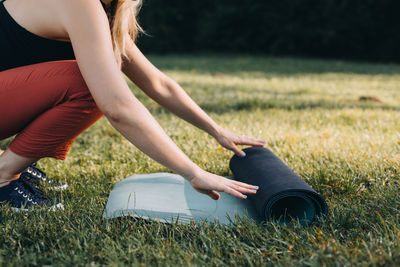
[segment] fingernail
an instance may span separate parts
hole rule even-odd
[[[243,152],[240,156],[242,158],[246,157],[246,153]]]
[[[243,195],[244,199],[247,199],[247,195]]]
[[[254,193],[257,193],[257,190],[251,190],[253,189],[249,190]]]
[[[259,186],[254,186],[254,188],[259,189]]]

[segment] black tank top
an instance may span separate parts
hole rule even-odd
[[[70,42],[58,41],[44,38],[30,32],[18,24],[10,15],[4,7],[4,1],[0,0],[0,71],[2,71],[17,67],[43,62],[61,60],[75,59],[74,53]]]

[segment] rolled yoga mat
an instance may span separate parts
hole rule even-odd
[[[117,183],[111,192],[103,214],[103,218],[113,218],[123,216],[130,216],[170,223],[175,222],[187,224],[192,221],[199,223],[204,221],[215,222],[228,225],[244,217],[259,222],[272,219],[282,223],[286,223],[293,219],[298,219],[303,225],[314,220],[316,216],[326,214],[327,208],[324,200],[308,185],[268,149],[252,147],[244,150],[247,154],[246,158],[233,157],[230,162],[230,166],[237,180],[260,186],[257,195],[249,195],[248,199],[243,200],[221,192],[221,199],[216,201],[203,194],[198,193],[184,178],[178,175],[169,173],[158,173],[134,175]]]
[[[244,149],[246,156],[242,158],[235,155],[230,161],[230,168],[234,175],[235,179],[245,183],[256,185],[260,187],[256,195],[248,195],[248,197],[260,217],[265,221],[272,220],[285,224],[293,220],[298,220],[303,225],[309,223],[314,222],[318,216],[326,216],[328,208],[324,199],[274,154],[268,149],[261,147],[253,147]]]

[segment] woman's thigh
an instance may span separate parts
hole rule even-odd
[[[0,140],[11,136],[21,131],[28,125],[43,113],[62,102],[67,98],[73,97],[73,94],[85,93],[90,94],[83,79],[75,60],[69,60],[65,61],[60,61],[41,63],[12,69],[0,72]]]

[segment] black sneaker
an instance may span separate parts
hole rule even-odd
[[[21,179],[11,182],[11,184],[14,188],[10,194],[8,199],[1,204],[9,203],[12,209],[18,212],[21,211],[28,211],[34,208],[45,207],[49,208],[51,211],[60,210],[64,210],[63,204],[59,203],[54,203],[52,200],[48,199],[40,189],[36,188],[31,184]]]
[[[47,177],[45,173],[36,167],[36,163],[34,163],[22,172],[21,177],[34,185],[38,186],[43,182],[49,188],[56,190],[63,190],[67,189],[68,185],[69,184],[56,182]]]

